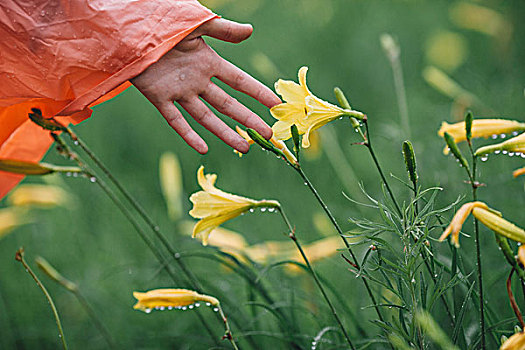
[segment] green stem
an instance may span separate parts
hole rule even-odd
[[[480,307],[479,305],[480,317],[481,345],[481,349],[486,349],[485,328],[485,319],[484,304],[483,285],[482,274],[481,253],[480,243],[479,228],[479,222],[475,217],[474,219],[475,241],[476,245],[477,275],[479,291],[479,299]],[[477,192],[478,184],[476,181],[477,159],[476,155],[474,153],[470,140],[467,140],[468,145],[470,152],[472,156],[472,174],[466,169],[470,176],[471,185],[472,189],[472,195],[473,201],[477,201]]]
[[[239,350],[233,337],[227,318],[224,313],[220,304],[216,306],[219,308],[219,313],[225,325],[225,333],[224,338],[229,340],[231,344],[235,350]]]
[[[281,216],[289,231],[289,236],[295,244],[307,266],[309,271],[311,275],[318,287],[332,313],[342,332],[351,349],[356,349],[351,340],[342,322],[326,292],[322,284],[312,266],[296,236],[293,228],[288,218],[281,207],[277,208]]]
[[[86,312],[91,318],[94,321],[95,325],[99,331],[104,337],[110,348],[114,349],[117,348],[116,344],[107,328],[105,327],[99,319],[95,311],[91,307],[85,298],[77,288],[73,293]]]
[[[180,254],[176,251],[167,239],[162,233],[159,226],[149,216],[142,207],[120,183],[116,178],[95,154],[89,148],[72,130],[68,128],[69,133],[75,144],[79,146],[100,169],[115,186],[132,207],[138,212],[140,216],[166,249],[181,269],[191,283],[193,289],[199,292],[204,292],[201,284],[180,258]]]
[[[299,174],[302,178],[309,189],[314,195],[317,200],[336,229],[339,235],[343,241],[347,250],[351,256],[354,267],[359,271],[361,268],[356,256],[352,250],[350,245],[338,223],[328,207],[324,202],[313,185],[300,166],[294,166],[294,168]],[[366,278],[362,278],[363,283],[376,312],[379,318],[383,322],[385,322],[383,317],[380,311],[370,286]]]
[[[62,344],[64,350],[68,349],[60,319],[58,312],[52,298],[45,287],[34,273],[30,267],[26,262],[24,258],[24,252],[22,247],[16,253],[15,259],[20,262],[35,281],[44,294],[53,312],[57,327],[59,332],[59,336],[61,340]]]
[[[367,148],[373,160],[381,178],[386,188],[400,218],[402,218],[402,212],[392,191],[388,183],[376,156],[371,143],[368,121],[365,118],[364,123],[366,130],[366,138],[364,141]]]

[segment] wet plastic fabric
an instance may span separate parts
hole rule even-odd
[[[77,123],[91,116],[90,107],[113,97],[131,85],[128,80],[142,72],[201,24],[217,16],[194,0],[0,0],[0,158],[16,159],[27,161],[39,161],[52,143],[49,133],[44,131],[29,121],[27,115],[31,108],[40,108],[45,116],[65,116],[58,119],[65,123]],[[24,177],[0,171],[0,199]]]

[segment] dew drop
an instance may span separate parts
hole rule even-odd
[[[515,153],[513,152],[509,152],[508,155],[509,156],[511,157],[514,156]]]
[[[505,155],[509,152],[505,150],[504,149],[501,153]]]
[[[411,281],[413,283],[417,282],[416,281],[414,277]]]
[[[151,313],[152,310],[148,308],[148,309],[143,310],[146,311],[144,312],[148,314]]]
[[[491,136],[492,139],[497,139],[498,137],[498,135],[496,134],[494,134],[492,135]]]
[[[271,207],[273,208],[268,208],[268,212],[272,213],[275,212],[275,208]]]
[[[304,182],[304,185],[307,186],[309,184],[306,182]]]
[[[96,177],[93,176],[89,178],[89,180],[91,183],[95,183],[97,181]]]
[[[216,307],[214,308],[213,309],[214,312],[218,312],[220,310]]]
[[[67,177],[69,177],[73,174],[70,172],[66,172],[65,175]]]
[[[503,139],[507,136],[504,134],[500,134],[500,138]]]
[[[207,306],[211,306],[211,303],[207,302],[206,303],[205,305]]]
[[[193,309],[194,307],[194,305],[189,305],[188,307],[189,309]]]
[[[187,308],[186,306],[182,306],[184,307],[180,307],[182,308],[180,309],[184,311],[188,309]]]
[[[77,140],[76,140],[72,143],[74,143],[74,145],[78,146],[79,145],[79,141]]]
[[[78,176],[78,173],[76,172],[75,172],[71,175],[75,178],[79,177]]]
[[[482,162],[486,162],[488,159],[488,155],[484,154],[486,155],[482,155],[480,158],[480,159]]]
[[[172,310],[173,308],[173,306],[168,306],[168,310]]]
[[[200,303],[195,303],[195,307],[200,307]]]
[[[510,134],[512,134],[512,136],[516,136],[520,133],[518,131],[514,131]]]
[[[250,208],[249,211],[251,213],[253,213],[255,211],[254,208]]]
[[[165,309],[165,307],[164,306],[160,306],[159,309],[159,310],[164,311]]]
[[[500,150],[496,150],[495,152],[494,150],[494,154],[499,154],[502,152]]]
[[[263,207],[261,207],[260,210],[262,212],[266,212],[267,208]]]

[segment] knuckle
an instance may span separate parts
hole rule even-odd
[[[234,103],[234,99],[232,97],[228,96],[223,99],[223,101],[219,104],[219,108],[223,111],[225,111],[230,110]]]
[[[238,86],[244,85],[246,81],[246,76],[242,73],[238,73],[235,77],[235,84]]]

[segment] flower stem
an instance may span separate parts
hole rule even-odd
[[[370,154],[373,160],[381,178],[386,188],[400,218],[402,218],[402,212],[392,191],[388,183],[384,174],[377,158],[373,149],[371,141],[370,136],[369,128],[367,119],[363,120],[366,130],[366,134],[365,145],[369,151]]]
[[[78,145],[99,168],[115,186],[118,190],[128,202],[137,212],[172,257],[190,281],[193,289],[194,289],[198,292],[202,292],[202,286],[197,279],[180,258],[180,254],[176,251],[160,230],[160,228],[145,211],[142,207],[121,184],[116,178],[89,147],[68,127],[69,134],[74,142]]]
[[[233,337],[227,318],[224,313],[220,304],[217,305],[217,306],[219,310],[219,313],[224,323],[225,327],[225,334],[223,337],[224,339],[228,339],[235,350],[239,350]]]
[[[357,258],[352,250],[350,245],[338,223],[328,207],[324,202],[313,185],[300,166],[294,166],[294,168],[299,174],[302,178],[309,189],[314,195],[317,200],[336,229],[339,235],[343,241],[347,250],[351,256],[352,260],[352,263],[357,270],[361,269]],[[370,299],[379,318],[383,322],[385,322],[377,304],[377,302],[373,294],[369,284],[366,278],[362,278],[363,283],[366,289]]]
[[[59,333],[59,336],[61,340],[63,349],[66,350],[68,349],[61,323],[59,315],[55,305],[50,295],[45,287],[42,283],[34,273],[30,267],[26,262],[24,258],[24,252],[23,248],[20,248],[15,255],[15,259],[20,262],[35,281],[44,294],[52,310]]]
[[[479,301],[480,321],[481,343],[481,349],[486,349],[485,328],[485,318],[484,305],[483,284],[482,275],[481,254],[480,244],[479,229],[479,221],[474,217],[475,242],[476,244],[477,274],[479,294]],[[473,201],[477,201],[477,189],[479,185],[476,180],[477,161],[477,157],[474,153],[470,140],[467,140],[468,145],[470,152],[472,156],[472,172],[469,172],[467,168],[466,170],[469,175],[472,189],[472,195]]]
[[[356,349],[351,340],[342,322],[326,292],[322,284],[312,266],[296,236],[293,228],[288,218],[281,207],[277,208],[281,216],[289,231],[289,236],[295,244],[307,266],[309,271],[311,275],[318,287],[333,315],[336,321],[339,325],[342,332],[351,349]]]

